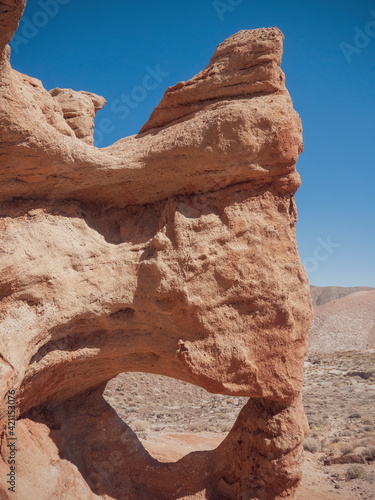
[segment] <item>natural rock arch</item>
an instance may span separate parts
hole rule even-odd
[[[298,255],[295,237],[296,210],[293,195],[301,183],[294,167],[302,148],[301,125],[285,86],[280,67],[283,35],[276,28],[242,31],[220,44],[207,68],[190,80],[169,88],[140,133],[101,150],[90,145],[94,113],[103,103],[100,97],[85,92],[45,91],[40,82],[10,69],[8,44],[23,10],[25,1],[9,0],[7,9],[0,11],[2,61],[0,68],[1,198],[0,344],[1,348],[2,446],[1,478],[6,477],[7,393],[13,388],[17,395],[18,468],[17,485],[19,498],[69,498],[169,499],[176,498],[291,498],[301,476],[302,443],[306,425],[300,397],[311,305],[307,279]],[[198,385],[214,393],[251,396],[225,441],[216,450],[191,454],[174,464],[162,464],[151,458],[136,437],[101,396],[106,382],[122,371],[141,371],[166,375]],[[83,102],[79,125],[65,119],[70,100]],[[32,456],[40,465],[31,466]]]

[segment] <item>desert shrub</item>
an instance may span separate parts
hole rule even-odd
[[[341,453],[343,456],[348,454],[352,452],[353,451],[353,447],[348,444],[344,444],[340,446],[340,449]]]
[[[304,450],[309,452],[311,453],[315,453],[320,451],[321,449],[321,444],[317,439],[311,438],[305,438],[303,442],[303,446]]]
[[[344,430],[341,434],[343,436],[351,436],[352,434],[353,433],[348,430]]]
[[[334,448],[332,446],[329,446],[325,447],[323,451],[329,456],[334,456],[335,452]]]
[[[373,426],[374,424],[374,423],[373,419],[367,417],[362,419],[362,423],[365,425]]]
[[[220,428],[216,427],[218,426],[210,425],[206,425],[204,429],[205,431],[215,433],[220,432]]]
[[[361,418],[361,414],[357,412],[354,412],[350,414],[349,417],[350,418]]]
[[[363,453],[364,458],[367,460],[371,461],[375,460],[375,446],[368,446]]]
[[[346,478],[349,479],[354,479],[361,478],[363,477],[365,472],[363,467],[361,465],[357,464],[353,464],[349,466],[346,472]]]
[[[153,427],[153,430],[157,432],[162,431],[166,428],[163,426],[159,426],[157,425]]]
[[[136,432],[140,432],[148,430],[149,427],[147,422],[142,420],[134,420],[131,424],[131,428]]]
[[[367,437],[361,440],[360,441],[360,445],[363,446],[375,446],[375,438],[373,437]]]
[[[221,424],[219,428],[222,433],[224,433],[228,432],[232,429],[233,425],[229,423],[224,423],[222,424]]]
[[[202,430],[202,426],[198,423],[191,423],[188,427],[189,432],[195,433],[196,432],[201,432]]]

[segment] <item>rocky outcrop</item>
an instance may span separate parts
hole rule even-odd
[[[68,125],[74,132],[76,137],[88,144],[93,145],[93,140],[94,120],[96,112],[102,108],[106,102],[104,98],[92,93],[82,91],[76,92],[71,89],[65,89],[55,88],[48,93],[57,100],[61,106],[64,118]]]
[[[100,150],[92,146],[93,116],[105,102],[93,94],[57,89],[48,93],[38,81],[18,73],[9,67],[9,50],[3,47],[0,79],[1,189],[0,349],[2,446],[0,466],[1,479],[7,474],[7,396],[13,390],[17,399],[17,498],[74,498],[164,499],[181,498],[291,498],[301,476],[302,442],[306,426],[300,398],[311,308],[307,277],[300,261],[295,239],[296,210],[293,196],[300,182],[294,166],[302,149],[300,119],[293,109],[280,67],[283,35],[273,28],[239,32],[219,46],[206,70],[190,80],[170,88],[140,133]],[[161,464],[149,455],[133,433],[101,396],[107,381],[124,371],[157,373],[195,384],[211,392],[251,397],[225,441],[215,451],[191,454],[174,464]],[[21,1],[9,0],[16,8],[0,12],[0,24],[8,26],[1,42],[8,43],[21,13]]]

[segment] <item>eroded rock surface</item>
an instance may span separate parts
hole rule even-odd
[[[93,145],[93,140],[94,120],[96,112],[102,108],[106,102],[104,98],[95,94],[83,91],[77,92],[70,89],[64,89],[57,88],[50,90],[49,94],[58,101],[62,108],[64,119],[75,134],[76,137],[88,144]]]
[[[92,146],[93,117],[105,101],[93,94],[60,89],[47,92],[39,81],[11,70],[7,47],[22,10],[21,1],[9,0],[8,10],[0,12],[2,62],[0,78],[1,189],[0,345],[2,446],[0,466],[1,481],[7,476],[7,392],[13,388],[17,394],[18,441],[17,498],[68,498],[168,499],[177,498],[291,498],[301,476],[302,442],[306,426],[300,398],[311,308],[307,277],[300,261],[295,239],[296,210],[293,196],[300,183],[295,165],[302,148],[301,125],[285,86],[280,67],[283,35],[275,28],[239,32],[220,44],[207,68],[195,77],[170,88],[140,133],[100,150]],[[191,454],[175,464],[160,464],[148,454],[129,427],[116,414],[101,397],[106,382],[124,370],[163,374],[198,385],[211,392],[251,397],[224,443],[214,451]],[[3,484],[5,498],[11,497]]]

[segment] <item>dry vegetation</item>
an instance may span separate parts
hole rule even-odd
[[[106,398],[116,410],[120,417],[137,433],[141,433],[141,438],[146,433],[152,431],[194,433],[205,431],[219,433],[224,433],[230,430],[241,408],[245,405],[247,398],[213,395],[198,387],[166,377],[155,375],[136,373],[121,374],[109,383],[104,394]]]
[[[320,470],[329,477],[333,487],[341,496],[345,493],[352,499],[375,499],[375,352],[361,353],[355,351],[329,354],[312,354],[307,357],[305,364],[305,380],[303,392],[305,411],[308,419],[310,430],[303,443],[308,456],[312,454],[314,458],[321,466]]]
[[[375,352],[364,353],[344,352],[344,353],[308,355],[305,365],[305,382],[303,392],[304,403],[310,429],[304,443],[307,461],[312,460],[318,472],[331,489],[327,490],[338,497],[368,500],[375,498]],[[211,432],[226,435],[248,398],[213,395],[197,387],[172,379],[155,375],[129,373],[120,375],[109,383],[104,395],[125,422],[129,424],[142,440],[146,441],[157,433],[190,433]],[[311,479],[311,486],[318,489],[323,479]],[[346,463],[334,463],[338,459]]]
[[[310,431],[306,440],[308,444],[313,439],[319,443],[317,451],[321,450],[329,456],[336,455],[346,455],[361,447],[367,447],[370,455],[375,444],[375,353],[367,353],[347,352],[344,353],[309,355],[305,364],[305,382],[303,392],[305,411],[309,421]]]

